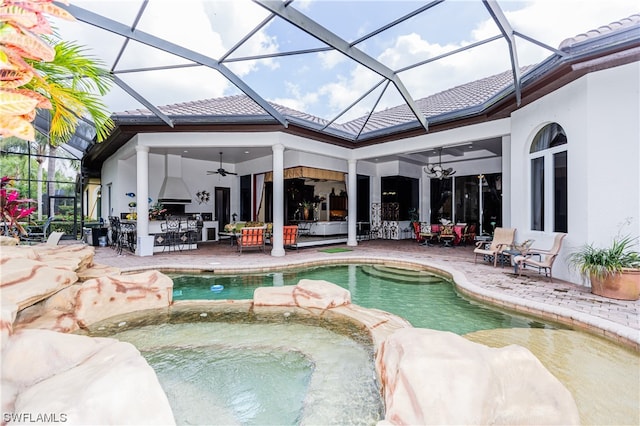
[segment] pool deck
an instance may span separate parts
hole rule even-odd
[[[553,283],[535,270],[526,270],[520,278],[515,274],[512,267],[495,267],[478,259],[478,263],[474,263],[473,246],[452,248],[419,246],[414,240],[372,240],[358,242],[357,247],[348,247],[344,244],[336,244],[329,247],[352,249],[344,252],[330,253],[320,251],[328,247],[307,247],[296,250],[287,249],[284,257],[271,257],[269,245],[265,254],[257,250],[246,250],[241,254],[226,242],[200,243],[197,250],[156,253],[152,256],[141,257],[128,253],[118,254],[110,247],[96,247],[95,263],[119,267],[125,272],[149,269],[190,269],[229,272],[248,270],[265,270],[278,267],[291,267],[311,263],[317,265],[341,262],[388,262],[409,263],[435,267],[449,273],[462,293],[497,305],[564,323],[608,338],[640,352],[640,301],[624,301],[605,298],[591,294],[589,288],[555,279]]]

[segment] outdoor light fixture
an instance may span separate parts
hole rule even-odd
[[[439,160],[437,164],[429,164],[423,168],[424,170],[430,178],[436,178],[441,180],[449,177],[457,173],[451,168],[446,168],[448,169],[443,168],[441,160],[442,148],[439,148]]]

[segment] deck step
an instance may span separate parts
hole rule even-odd
[[[420,284],[436,284],[441,283],[445,278],[430,272],[422,270],[403,269],[382,265],[362,265],[362,271],[367,275],[381,279],[385,279],[407,283]]]

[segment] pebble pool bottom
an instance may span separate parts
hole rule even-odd
[[[380,397],[370,349],[349,338],[320,327],[292,323],[274,324],[253,324],[209,322],[203,323],[162,324],[133,328],[110,336],[135,345],[154,369],[171,405],[177,424],[241,425],[293,425],[297,424],[350,425],[374,425],[382,418],[383,406]]]

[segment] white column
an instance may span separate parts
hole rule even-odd
[[[273,169],[273,227],[271,240],[272,244],[272,248],[271,255],[278,257],[285,256],[285,251],[283,245],[284,207],[284,145],[277,144],[272,147],[273,155],[272,165]]]
[[[357,222],[357,174],[356,167],[357,163],[355,159],[348,159],[348,186],[347,190],[348,196],[348,233],[347,246],[357,246],[357,232],[356,228]]]
[[[149,168],[149,146],[136,145],[136,152],[137,171],[136,192],[137,205],[136,209],[137,215],[137,225],[136,223],[138,242],[136,248],[136,254],[140,256],[147,256],[153,254],[153,237],[149,235],[149,220],[148,216],[149,206],[148,200]]]
[[[511,205],[511,158],[511,135],[502,136],[502,170],[501,168],[502,175],[501,179],[502,181],[502,226],[507,228],[511,227],[512,223],[511,212],[512,212]],[[521,210],[522,206],[517,209]]]

